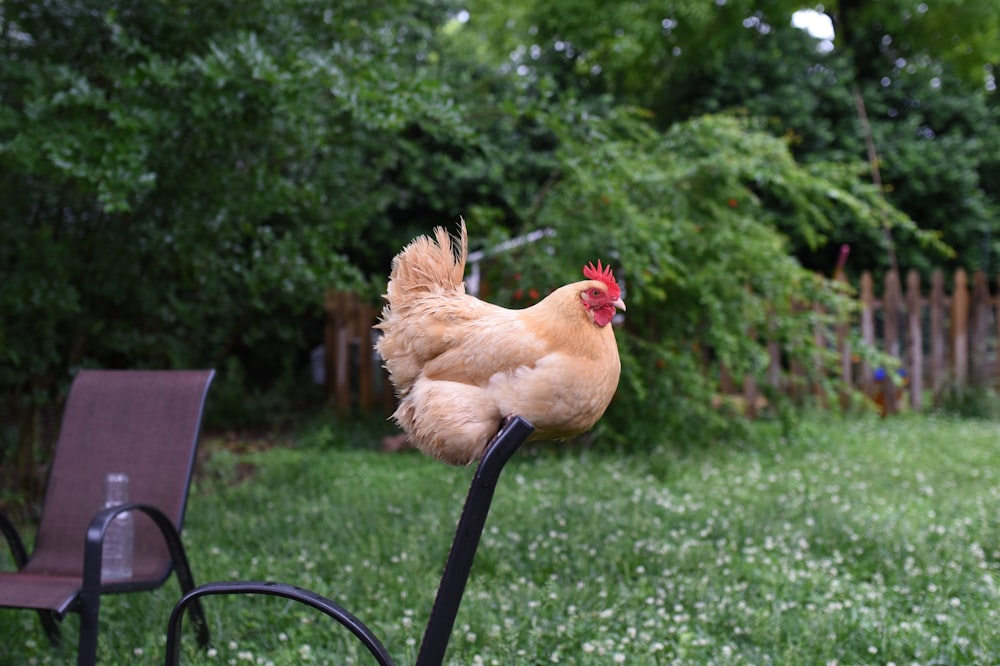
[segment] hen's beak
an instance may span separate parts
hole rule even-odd
[[[612,303],[612,305],[619,309],[623,311],[626,311],[626,307],[624,301],[620,298],[619,298]]]

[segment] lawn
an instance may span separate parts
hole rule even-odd
[[[785,435],[774,425],[757,425],[753,439],[685,453],[660,448],[646,454],[621,455],[546,445],[517,453],[502,477],[447,655],[450,664],[1000,664],[1000,424],[910,416],[888,420],[812,418]],[[300,446],[236,453],[209,445],[217,454],[199,470],[184,533],[197,579],[272,579],[309,588],[341,602],[375,630],[401,665],[413,662],[472,470],[449,468],[415,453],[383,454],[312,436]],[[368,664],[348,635],[319,615],[276,598],[212,598],[205,601],[215,645],[207,655],[196,650],[191,630],[185,636],[185,664]],[[167,616],[178,594],[174,580],[155,594],[108,596],[102,605],[101,664],[161,663]],[[64,623],[69,645],[53,652],[30,612],[2,610],[0,614],[0,664],[72,664],[77,622],[72,616]]]

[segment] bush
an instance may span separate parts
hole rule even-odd
[[[633,447],[646,447],[665,432],[678,441],[703,441],[734,426],[734,421],[712,407],[723,369],[736,377],[749,376],[765,387],[769,339],[779,343],[783,360],[809,369],[808,381],[835,393],[827,378],[836,375],[836,355],[816,343],[814,332],[850,317],[855,305],[844,285],[804,269],[789,252],[789,236],[803,243],[821,243],[843,215],[870,226],[887,215],[901,232],[915,232],[911,221],[885,204],[874,188],[859,185],[856,176],[862,165],[797,165],[786,142],[756,130],[750,121],[730,116],[707,116],[678,124],[664,134],[653,132],[639,115],[622,109],[597,118],[570,107],[553,119],[553,130],[560,138],[560,172],[538,211],[537,224],[557,231],[560,261],[553,262],[543,242],[505,259],[507,274],[519,274],[518,286],[543,291],[579,277],[568,270],[599,258],[611,263],[625,287],[628,312],[618,335],[624,372],[618,395],[600,432]],[[499,292],[512,301],[514,289]],[[783,370],[782,383],[793,381]]]
[[[972,418],[996,420],[1000,420],[1000,394],[995,390],[989,387],[981,386],[960,385],[955,382],[950,382],[938,394],[935,409],[938,413],[964,418]]]

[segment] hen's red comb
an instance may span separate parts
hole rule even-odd
[[[599,281],[605,284],[610,298],[617,299],[620,297],[620,288],[615,279],[610,266],[602,266],[601,261],[598,260],[596,268],[592,262],[583,268],[583,275],[588,279]]]

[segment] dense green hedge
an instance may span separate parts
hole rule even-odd
[[[222,417],[239,426],[286,409],[304,378],[308,350],[319,342],[322,292],[330,286],[379,294],[392,256],[413,235],[466,216],[474,243],[484,246],[543,225],[557,231],[556,240],[504,258],[498,266],[541,290],[577,277],[580,264],[599,257],[612,261],[628,286],[629,324],[620,338],[626,373],[606,430],[640,445],[648,428],[685,427],[692,436],[710,432],[697,424],[717,419],[707,400],[720,362],[736,372],[762,372],[762,341],[746,336],[749,329],[777,334],[788,356],[814,356],[810,317],[794,312],[792,302],[820,300],[837,312],[848,304],[836,286],[802,268],[802,260],[838,244],[844,228],[871,245],[873,261],[884,258],[881,227],[887,222],[914,261],[933,256],[934,241],[870,187],[857,138],[823,154],[799,155],[806,106],[776,125],[766,105],[726,101],[740,87],[718,75],[767,35],[746,37],[731,19],[744,3],[719,4],[711,11],[683,2],[663,45],[644,14],[611,8],[604,28],[553,20],[561,3],[510,4],[506,21],[496,9],[431,0],[324,5],[298,0],[256,2],[5,2],[0,9],[0,382],[3,461],[30,475],[45,439],[39,413],[57,406],[76,368],[216,366]],[[884,123],[877,130],[903,180],[919,165],[933,182],[946,145],[969,190],[980,193],[971,211],[948,209],[969,230],[995,208],[994,195],[970,175],[986,169],[965,140],[909,146]],[[691,100],[719,113],[671,117],[669,85],[701,94]],[[983,118],[995,117],[995,105],[979,91],[968,92],[969,108]],[[719,83],[714,107],[691,83],[714,75]],[[664,68],[629,71],[646,53]],[[715,25],[719,37],[700,41],[692,31]],[[774,34],[807,44],[786,22]],[[777,3],[768,10],[787,19],[792,3]],[[674,46],[689,54],[667,67]],[[495,297],[510,305],[512,296],[500,288]],[[697,61],[690,52],[716,54]]]

